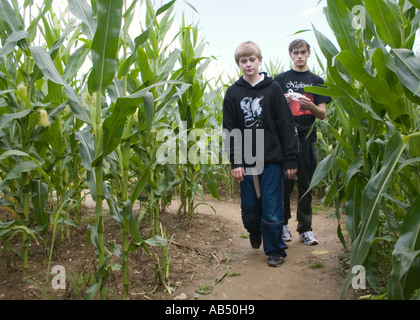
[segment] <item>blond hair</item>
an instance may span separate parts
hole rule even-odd
[[[245,42],[244,42],[238,46],[235,52],[235,60],[238,65],[239,65],[239,60],[244,57],[249,57],[255,55],[258,59],[262,60],[262,54],[260,49],[256,43],[251,41],[247,41]]]

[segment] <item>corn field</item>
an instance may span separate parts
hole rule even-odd
[[[367,279],[371,287],[377,289],[378,298],[401,299],[420,299],[420,293],[420,156],[420,57],[412,51],[419,28],[419,1],[402,1],[374,0],[356,1],[330,0],[325,10],[327,20],[337,39],[338,48],[314,27],[314,31],[323,54],[327,60],[327,74],[326,89],[315,88],[310,90],[332,96],[334,101],[325,124],[327,135],[321,138],[321,143],[332,147],[322,160],[312,181],[313,186],[323,181],[327,186],[324,200],[335,205],[338,219],[345,213],[346,230],[351,240],[350,271],[356,266],[365,266]],[[350,272],[343,286],[343,299],[354,275]],[[343,232],[338,225],[338,235],[345,244]],[[380,279],[387,279],[386,283],[381,283]]]
[[[171,261],[168,249],[169,241],[159,219],[160,213],[177,197],[180,203],[178,213],[192,219],[206,191],[219,200],[218,189],[222,183],[232,190],[233,183],[221,149],[222,100],[227,83],[206,80],[205,71],[214,58],[202,56],[206,44],[198,37],[198,26],[182,23],[177,33],[173,34],[175,0],[158,7],[149,0],[68,0],[65,7],[59,10],[48,0],[37,4],[33,1],[0,0],[0,38],[0,207],[14,216],[10,221],[0,221],[0,245],[4,252],[10,251],[12,241],[21,241],[22,276],[28,273],[30,242],[49,243],[46,283],[50,281],[50,264],[55,242],[60,237],[71,238],[71,230],[81,225],[81,206],[87,194],[96,202],[95,222],[89,226],[88,238],[96,253],[97,267],[95,282],[86,292],[85,299],[108,299],[107,280],[112,270],[111,257],[116,256],[123,271],[123,300],[129,297],[130,283],[128,268],[131,254],[138,250],[149,252],[150,245],[158,247],[161,253],[156,259],[156,282],[169,290]],[[401,299],[420,299],[420,78],[420,58],[412,51],[419,28],[419,3],[415,0],[328,0],[325,15],[338,43],[338,47],[312,26],[327,65],[321,65],[326,79],[325,88],[306,88],[312,92],[333,97],[327,119],[319,123],[320,162],[310,188],[321,186],[325,191],[324,203],[334,205],[337,219],[345,218],[345,231],[338,222],[337,237],[351,250],[349,268],[365,266],[369,285],[376,290],[378,298]],[[122,244],[106,243],[104,236],[104,219],[108,215],[120,224]],[[134,13],[140,6],[145,12],[139,33],[134,36],[129,30],[139,17]],[[138,226],[146,219],[150,221],[153,237],[144,240]],[[344,299],[354,275],[350,271],[341,293]],[[133,209],[135,202],[141,202],[142,210],[136,213]],[[102,209],[105,202],[110,209],[108,213]],[[279,72],[278,66],[271,66],[273,72]]]

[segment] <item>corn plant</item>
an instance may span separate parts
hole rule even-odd
[[[419,204],[420,178],[419,150],[420,140],[420,117],[419,106],[420,60],[412,50],[419,24],[419,5],[413,1],[368,0],[362,1],[339,1],[329,1],[324,13],[337,39],[339,49],[314,27],[314,31],[321,49],[328,62],[326,88],[308,88],[309,91],[332,96],[334,101],[326,124],[335,140],[332,151],[319,165],[312,181],[311,188],[329,175],[331,179],[326,196],[327,201],[334,200],[345,205],[342,210],[345,214],[347,231],[351,240],[350,270],[343,287],[342,298],[344,298],[354,276],[352,270],[354,266],[362,265],[366,268],[367,280],[373,289],[381,290],[378,275],[379,262],[378,256],[381,246],[389,245],[393,247],[391,264],[384,278],[390,278],[385,287],[386,293],[390,299],[402,299],[419,298],[419,248],[420,208]],[[339,226],[338,233],[343,242],[344,238]],[[341,213],[339,205],[335,213],[340,217]]]
[[[161,254],[156,256],[156,276],[158,284],[163,284],[170,292],[170,266],[169,243],[159,217],[171,200],[177,187],[181,190],[182,205],[191,217],[195,208],[202,203],[195,203],[195,194],[203,195],[203,182],[214,196],[218,197],[215,173],[219,172],[221,166],[196,163],[164,163],[157,156],[159,150],[166,142],[158,139],[162,129],[172,130],[177,145],[190,148],[198,142],[187,139],[193,129],[220,128],[220,111],[218,119],[214,110],[220,107],[220,88],[210,89],[203,73],[211,59],[201,56],[205,43],[197,40],[198,28],[184,25],[172,40],[166,37],[172,25],[174,0],[155,10],[151,1],[100,0],[89,3],[84,0],[69,0],[61,15],[55,12],[51,0],[38,5],[26,1],[19,8],[19,1],[0,0],[0,8],[4,14],[0,18],[2,47],[0,51],[0,190],[4,196],[0,201],[0,205],[13,214],[15,221],[0,222],[0,238],[6,240],[4,250],[8,250],[13,239],[19,234],[22,239],[22,270],[25,275],[28,268],[29,238],[33,237],[37,241],[47,235],[48,225],[52,226],[53,232],[49,253],[50,263],[59,225],[63,235],[70,236],[68,225],[77,226],[81,221],[79,204],[86,188],[96,203],[95,215],[96,225],[89,226],[88,238],[95,248],[98,265],[95,282],[86,292],[85,299],[93,299],[99,294],[102,300],[107,298],[107,279],[114,266],[110,264],[112,253],[120,259],[123,272],[123,299],[128,298],[130,281],[128,271],[130,253],[141,247],[149,253],[147,245],[161,247]],[[104,233],[106,213],[102,208],[105,200],[110,208],[110,215],[121,224],[121,247],[115,243],[106,243]],[[144,241],[139,230],[143,216],[140,212],[136,222],[133,204],[140,199],[145,203],[152,228],[152,237]],[[132,39],[129,30],[134,17],[134,9],[138,4],[146,6],[146,17],[144,27],[136,38]],[[210,144],[213,137],[208,130],[203,143]],[[74,221],[70,215],[71,211],[75,212]],[[179,42],[181,49],[173,48]]]
[[[64,151],[65,143],[61,146],[63,141],[61,113],[66,105],[64,97],[60,92],[63,82],[59,76],[48,68],[56,62],[58,66],[63,66],[59,63],[60,59],[59,46],[63,44],[64,38],[57,37],[54,32],[55,26],[47,17],[56,16],[51,8],[51,2],[45,2],[38,12],[36,16],[32,17],[32,3],[25,3],[22,9],[23,17],[20,13],[17,2],[13,1],[11,6],[7,1],[2,1],[0,5],[5,14],[1,19],[2,31],[1,37],[4,44],[0,53],[2,81],[2,109],[1,113],[2,131],[2,175],[1,190],[10,200],[10,207],[17,215],[19,223],[29,228],[36,222],[35,230],[45,232],[49,217],[45,207],[47,200],[51,200],[54,186],[60,185],[59,193],[57,198],[59,202],[63,201],[64,190],[60,187],[65,184],[55,179],[53,172],[58,169],[61,177],[66,176],[62,160],[68,158]],[[22,269],[24,276],[27,272],[28,262],[29,240],[26,233],[22,233]],[[43,26],[43,35],[51,41],[46,45],[48,52],[43,47],[31,46],[35,40],[37,32],[37,26],[41,21]],[[57,130],[54,134],[54,140],[51,144],[55,150],[55,154],[50,152],[50,145],[44,142],[53,130]],[[30,25],[25,31],[25,17],[29,13]],[[34,216],[31,215],[31,204],[34,209]]]

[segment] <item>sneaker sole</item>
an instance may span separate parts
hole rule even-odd
[[[281,262],[276,264],[272,264],[268,263],[268,266],[271,267],[281,267],[279,266],[283,265],[283,261]]]
[[[302,241],[303,241],[305,245],[309,246],[313,245],[317,245],[318,243],[318,241],[314,241],[305,243],[302,239]]]
[[[268,262],[268,266],[271,267],[278,267],[282,265],[283,265],[284,261],[284,257],[282,260],[277,263],[272,263]]]

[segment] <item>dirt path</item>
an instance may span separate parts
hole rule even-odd
[[[300,241],[297,233],[293,231],[293,240],[288,243],[288,256],[282,266],[275,268],[268,267],[262,247],[257,251],[250,247],[249,240],[243,237],[248,233],[243,227],[240,215],[240,206],[239,201],[232,200],[220,201],[209,200],[205,201],[216,209],[216,215],[224,221],[232,232],[231,236],[232,246],[235,254],[230,263],[228,273],[235,276],[224,277],[213,289],[209,295],[200,295],[199,300],[281,300],[285,299],[296,300],[332,300],[339,299],[341,290],[342,276],[339,271],[340,267],[339,257],[343,252],[343,248],[336,235],[337,222],[335,218],[327,218],[327,212],[319,212],[313,216],[313,231],[320,243],[315,246],[306,246]],[[215,215],[209,206],[200,206],[198,210],[200,214]],[[288,225],[292,231],[296,229],[296,220],[293,216]],[[190,293],[189,298],[194,294]]]
[[[200,205],[191,223],[185,216],[176,215],[179,204],[176,199],[161,217],[168,238],[171,242],[170,249],[170,285],[173,291],[169,293],[163,286],[156,287],[155,276],[155,257],[159,256],[161,251],[160,247],[149,248],[153,253],[148,255],[142,250],[138,250],[130,255],[130,300],[279,300],[332,300],[339,299],[343,277],[340,271],[340,257],[344,251],[336,235],[337,220],[327,218],[328,212],[318,212],[313,218],[313,229],[320,243],[316,246],[305,246],[299,239],[295,231],[293,241],[288,243],[288,255],[283,265],[277,268],[267,267],[267,257],[263,254],[263,249],[253,250],[250,246],[246,231],[242,226],[239,198],[218,200],[206,199],[206,203],[214,207],[216,215],[209,205]],[[11,252],[0,250],[0,260],[8,263],[0,263],[0,300],[30,300],[34,299],[69,300],[81,299],[95,276],[96,256],[92,245],[86,245],[87,224],[94,221],[95,204],[87,198],[85,205],[84,217],[85,223],[78,229],[71,229],[70,240],[56,241],[51,266],[58,265],[64,267],[67,275],[66,290],[57,290],[45,283],[47,267],[46,263],[47,245],[31,242],[29,270],[27,278],[22,278],[20,258]],[[113,270],[107,283],[110,289],[109,299],[120,299],[122,291],[122,270]],[[120,242],[120,225],[109,216],[105,221],[106,242]],[[150,229],[145,221],[142,225],[141,234],[147,238]],[[11,247],[18,252],[21,250],[21,242],[17,238]],[[293,216],[290,223],[291,231],[296,230],[296,222]],[[113,263],[119,263],[118,259],[113,255]],[[7,218],[7,212],[3,212],[3,218]]]

